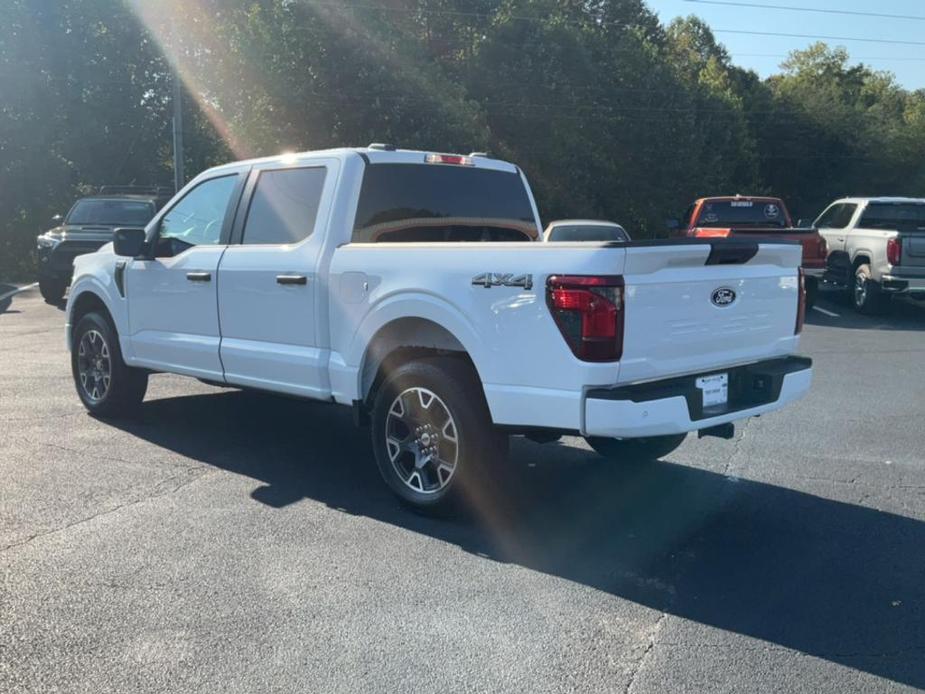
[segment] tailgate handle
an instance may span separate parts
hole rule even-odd
[[[705,264],[710,265],[742,264],[746,263],[754,257],[758,251],[758,242],[747,242],[731,240],[711,241],[711,250]]]

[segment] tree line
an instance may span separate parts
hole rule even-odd
[[[925,90],[905,91],[890,73],[851,63],[846,50],[819,43],[791,54],[767,80],[734,65],[707,25],[693,16],[664,26],[642,0],[165,0],[5,0],[0,15],[0,279],[26,279],[33,270],[33,238],[78,197],[106,184],[168,184],[172,181],[171,144],[172,79],[179,73],[184,83],[185,167],[190,175],[222,161],[289,151],[388,142],[407,148],[455,152],[484,151],[518,163],[531,179],[543,219],[589,217],[618,220],[637,237],[655,236],[697,196],[740,192],[780,194],[799,216],[812,217],[831,198],[851,194],[925,194]]]

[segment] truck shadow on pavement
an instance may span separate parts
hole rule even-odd
[[[761,640],[769,651],[783,647],[912,686],[925,688],[925,523],[898,515],[668,462],[609,463],[578,445],[538,445],[515,438],[509,465],[488,480],[472,501],[472,518],[445,521],[419,516],[401,507],[386,489],[373,464],[367,431],[355,430],[346,409],[250,393],[228,392],[146,401],[138,421],[118,424],[127,432],[211,466],[249,477],[259,482],[251,497],[261,503],[278,508],[306,498],[451,543],[471,553],[567,579],[689,620]],[[689,647],[725,648],[731,642],[719,631],[706,643],[683,643]]]
[[[822,310],[809,309],[806,314],[806,324],[845,329],[892,331],[906,331],[910,332],[925,331],[925,303],[907,298],[895,298],[880,315],[863,315],[854,310],[847,298],[834,291],[826,291],[821,293],[816,305]]]

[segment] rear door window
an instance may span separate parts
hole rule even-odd
[[[438,242],[531,241],[537,238],[538,232],[532,206],[522,179],[517,173],[462,166],[431,164],[373,164],[366,166],[352,238],[354,242]]]
[[[831,206],[816,220],[815,226],[819,228],[834,229],[844,229],[849,225],[857,207],[856,204],[840,203]]]
[[[243,233],[243,243],[259,245],[266,244],[282,245],[298,243],[313,234],[325,180],[326,169],[322,167],[272,169],[261,171],[251,200]]]
[[[861,216],[858,226],[862,228],[908,231],[925,231],[925,203],[881,203],[873,202],[868,204]]]

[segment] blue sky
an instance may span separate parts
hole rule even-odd
[[[879,43],[838,40],[825,40],[831,45],[841,45],[848,49],[853,61],[865,63],[878,70],[888,70],[894,73],[899,83],[909,89],[925,88],[925,45],[904,45],[896,41],[925,42],[925,0],[757,0],[737,0],[743,3],[918,16],[924,20],[884,18],[711,4],[686,0],[645,0],[665,25],[677,16],[697,15],[707,22],[716,33],[717,39],[726,46],[736,64],[754,70],[764,77],[777,71],[779,64],[789,51],[806,47],[816,39],[724,33],[720,29],[741,30],[880,39],[888,42]]]

